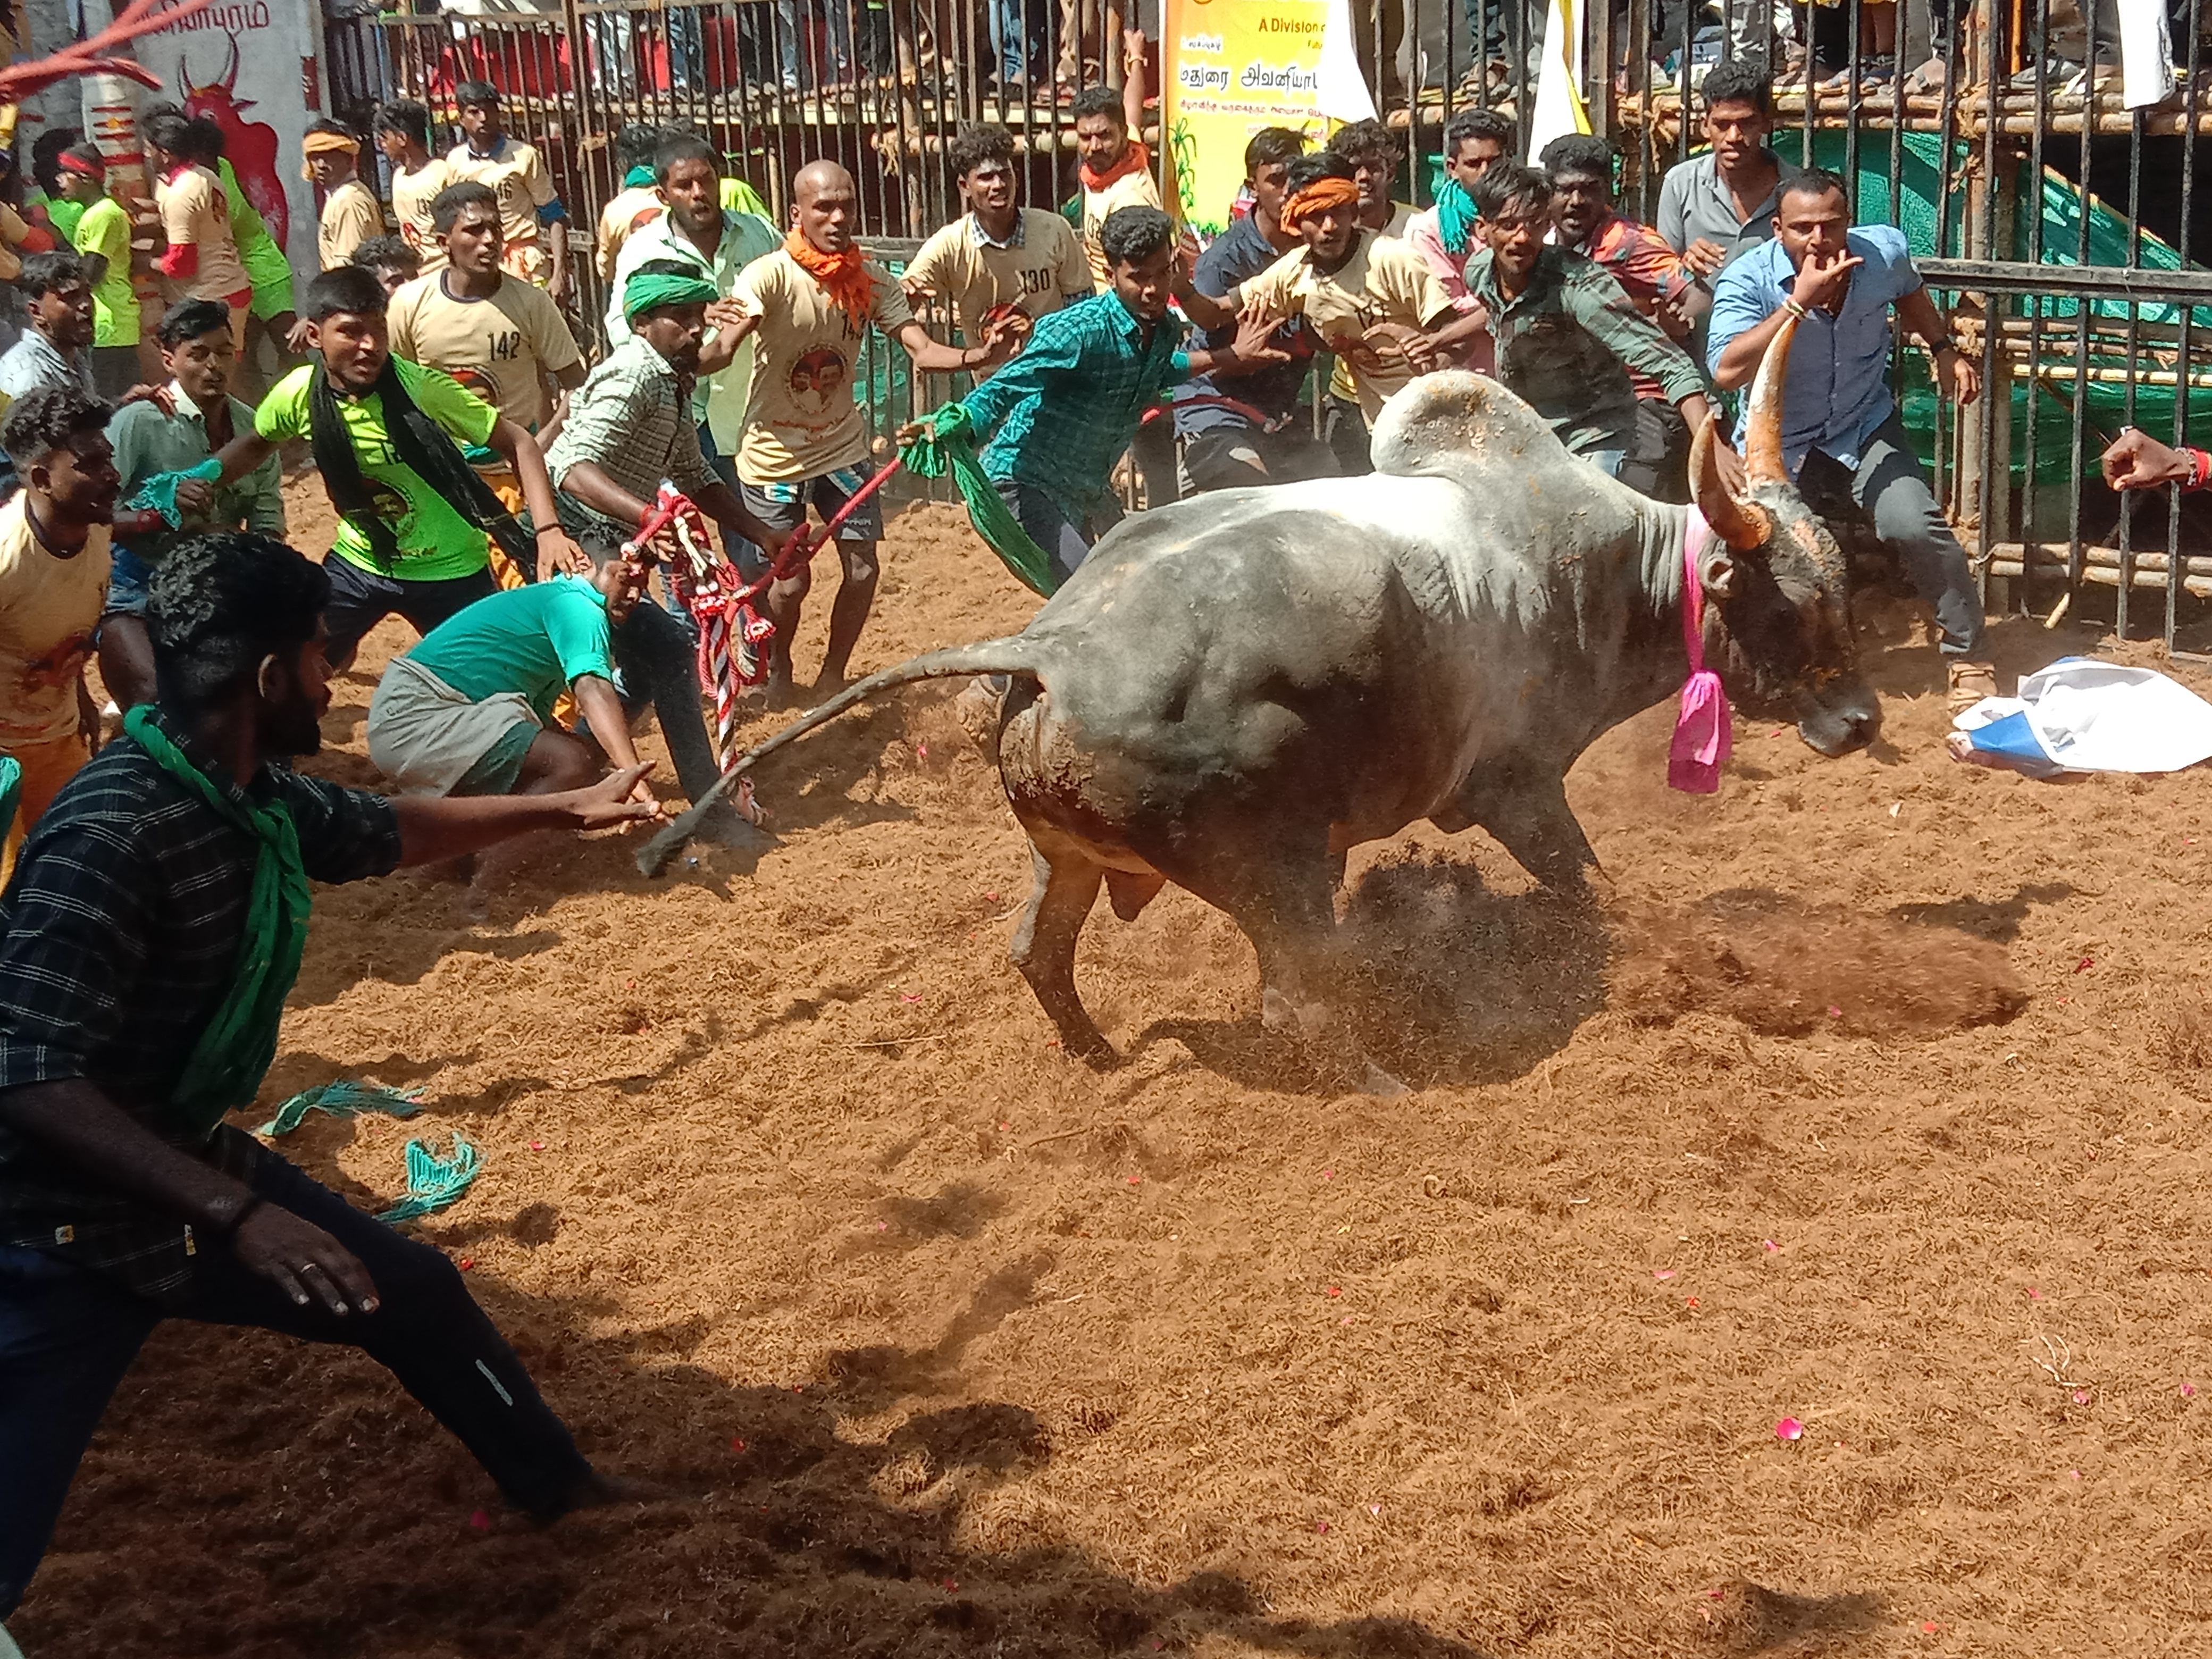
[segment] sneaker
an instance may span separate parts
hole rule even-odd
[[[1986,663],[1955,659],[1948,663],[1948,712],[1954,719],[1984,699],[1998,696],[1996,678],[1993,666]]]

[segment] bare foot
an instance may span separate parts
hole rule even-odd
[[[792,674],[787,668],[774,671],[766,684],[763,697],[764,708],[772,712],[787,710],[797,705],[799,700]]]

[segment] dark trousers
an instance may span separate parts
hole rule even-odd
[[[1033,541],[1050,556],[1062,581],[1075,574],[1096,541],[1119,523],[1123,516],[1119,504],[1109,499],[1080,524],[1072,520],[1054,499],[1043,490],[1010,479],[994,481],[1002,500]]]
[[[1372,472],[1370,438],[1364,414],[1358,404],[1331,395],[1325,399],[1324,437],[1343,477],[1363,476]]]
[[[1218,427],[1188,437],[1182,443],[1182,465],[1194,493],[1336,476],[1337,459],[1328,445],[1315,435],[1303,412],[1286,427],[1273,433],[1249,427]]]
[[[331,580],[331,595],[326,615],[329,635],[326,653],[333,665],[348,665],[365,635],[386,617],[398,614],[422,635],[472,603],[500,591],[488,568],[465,577],[431,581],[404,580],[368,571],[333,552],[324,562]]]
[[[1687,467],[1691,436],[1685,420],[1674,406],[1657,398],[1638,400],[1633,442],[1617,475],[1620,481],[1655,501],[1686,505],[1691,499]]]
[[[42,1556],[83,1452],[143,1341],[164,1316],[268,1329],[309,1340],[356,1346],[379,1362],[477,1457],[512,1503],[535,1514],[556,1514],[590,1469],[566,1428],[541,1398],[522,1364],[469,1293],[459,1272],[441,1250],[400,1236],[282,1160],[272,1160],[254,1186],[263,1196],[328,1231],[364,1263],[380,1298],[377,1312],[336,1319],[319,1305],[300,1309],[272,1283],[246,1270],[221,1246],[197,1257],[194,1279],[173,1305],[160,1308],[87,1270],[42,1252],[0,1247],[0,1620],[14,1612]]]
[[[611,632],[625,712],[634,719],[649,702],[654,709],[663,738],[685,793],[695,802],[720,779],[720,772],[702,712],[702,688],[696,668],[696,646],[687,623],[659,605],[642,604]]]

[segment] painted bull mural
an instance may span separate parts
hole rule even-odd
[[[1032,847],[1036,881],[1011,952],[1068,1051],[1105,1064],[1115,1052],[1084,1009],[1073,978],[1077,939],[1103,884],[1118,917],[1133,920],[1170,880],[1228,913],[1257,947],[1267,1024],[1304,1033],[1376,1089],[1395,1085],[1357,1054],[1333,1000],[1344,978],[1333,902],[1347,849],[1427,819],[1451,833],[1480,824],[1547,886],[1579,891],[1597,861],[1565,799],[1565,775],[1598,735],[1677,691],[1689,671],[1681,613],[1692,571],[1704,591],[1704,651],[1741,707],[1795,719],[1807,743],[1832,756],[1871,741],[1881,714],[1855,663],[1842,554],[1790,483],[1779,441],[1782,386],[1794,325],[1784,325],[1753,386],[1742,495],[1725,481],[1724,441],[1701,430],[1691,460],[1698,511],[1652,502],[1568,453],[1529,407],[1492,380],[1459,372],[1425,377],[1389,404],[1374,432],[1374,475],[1212,494],[1125,520],[1018,635],[926,654],[870,677],[812,711],[738,762],[738,772],[842,712],[896,685],[949,676],[1001,676],[981,733]],[[683,837],[680,822],[640,854],[648,872],[661,867]]]

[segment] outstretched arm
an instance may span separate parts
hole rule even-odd
[[[519,424],[501,417],[489,434],[489,446],[507,459],[514,470],[532,518],[537,547],[539,580],[545,580],[560,570],[588,571],[591,563],[562,527],[543,452],[533,435]]]
[[[401,833],[401,866],[434,863],[481,849],[520,835],[539,830],[589,830],[624,824],[653,816],[654,806],[632,798],[651,766],[634,763],[585,789],[542,795],[446,797],[401,796],[389,799]]]

